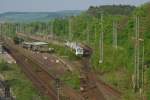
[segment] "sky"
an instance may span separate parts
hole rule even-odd
[[[96,6],[103,5],[120,4],[126,4],[135,5],[137,6],[149,1],[150,1],[150,0],[0,0],[0,13],[6,12],[10,12],[14,11],[19,12],[51,12],[55,11],[70,10],[84,10],[88,9],[89,6],[94,5],[92,6],[98,5]]]

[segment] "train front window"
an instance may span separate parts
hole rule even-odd
[[[81,54],[82,56],[83,52],[83,49],[81,48],[77,48],[76,51],[76,55]]]

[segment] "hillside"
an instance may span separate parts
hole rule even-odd
[[[82,11],[74,10],[65,10],[67,11],[52,12],[8,12],[0,14],[0,21],[3,22],[26,22],[41,21],[46,21],[56,18],[61,18],[69,16],[79,15],[81,12]]]
[[[94,16],[97,16],[102,12],[106,13],[104,14],[118,15],[128,15],[132,14],[132,13],[135,9],[136,7],[135,6],[125,5],[103,5],[101,6],[92,6],[88,9],[87,13]]]

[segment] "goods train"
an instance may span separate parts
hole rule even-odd
[[[15,37],[14,39],[14,43],[20,45],[24,48],[34,51],[41,52],[53,52],[54,50],[54,48],[49,48],[48,43],[44,42],[38,42],[40,41],[32,42],[25,42],[24,39],[23,39],[19,37]]]
[[[49,48],[48,45],[48,43],[44,42],[24,42],[24,40],[19,37],[20,38],[14,38],[14,42],[17,44],[22,44],[22,47],[25,48],[35,51],[44,52],[51,52],[55,50],[53,48]],[[92,49],[88,46],[82,43],[71,42],[67,41],[65,43],[65,40],[63,45],[71,49],[75,55],[80,56],[90,56],[92,53]]]
[[[23,48],[29,49],[33,51],[44,52],[53,52],[54,50],[54,48],[49,48],[48,43],[44,42],[23,42],[22,45]]]

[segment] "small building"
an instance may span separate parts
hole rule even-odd
[[[35,51],[44,51],[42,52],[47,51],[48,51],[48,43],[44,42],[33,42],[32,45],[32,50]]]

